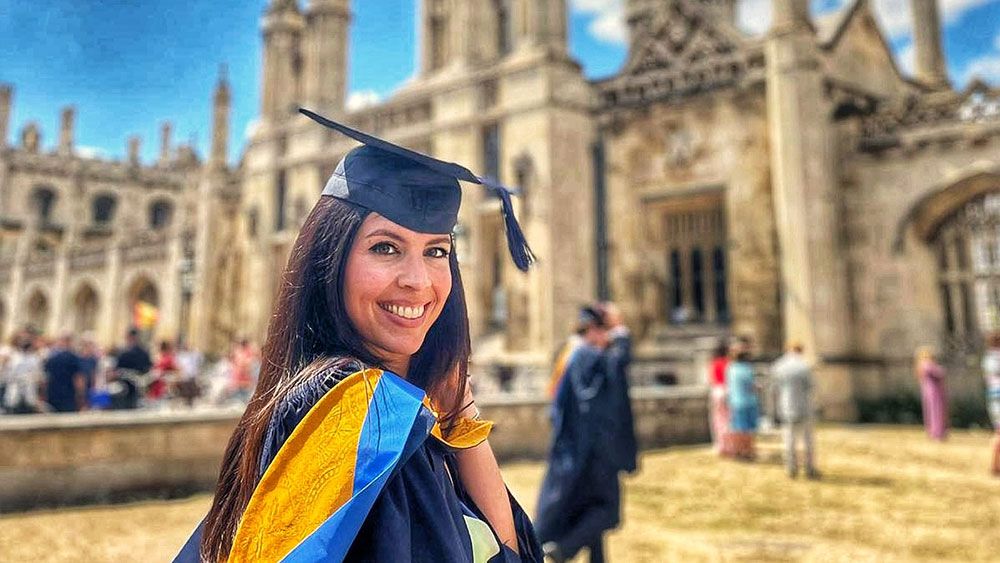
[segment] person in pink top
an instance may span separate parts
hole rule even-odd
[[[732,454],[731,440],[729,428],[729,421],[730,415],[726,397],[726,389],[725,372],[729,362],[728,353],[729,345],[725,338],[719,340],[708,370],[708,381],[710,388],[710,406],[709,419],[714,451],[718,454],[725,457]]]
[[[241,338],[231,353],[231,361],[233,366],[230,390],[230,396],[237,397],[244,403],[248,400],[253,390],[254,384],[255,371],[258,364],[258,354],[256,349],[247,338]]]
[[[933,350],[929,347],[922,347],[917,350],[915,370],[920,383],[924,425],[929,437],[934,440],[942,441],[946,439],[948,428],[948,398],[945,383],[945,370],[935,359]]]

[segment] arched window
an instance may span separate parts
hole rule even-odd
[[[117,200],[113,195],[106,194],[95,197],[92,204],[92,213],[93,223],[97,225],[105,225],[113,221],[117,204]]]
[[[941,226],[934,240],[939,264],[939,283],[946,330],[954,344],[962,348],[978,348],[985,334],[1000,330],[1000,192],[978,196],[965,205]]]
[[[52,188],[46,187],[37,187],[32,193],[32,205],[38,219],[41,224],[46,225],[52,223],[52,215],[57,199],[57,194]]]
[[[164,200],[157,200],[150,205],[149,212],[149,224],[152,229],[162,229],[168,227],[172,219],[173,209],[173,205],[170,201]]]

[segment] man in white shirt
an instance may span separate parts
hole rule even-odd
[[[813,419],[812,393],[813,385],[811,369],[803,355],[803,344],[793,341],[787,347],[787,352],[772,365],[773,385],[777,388],[779,396],[778,405],[778,414],[784,424],[784,439],[786,462],[786,468],[790,477],[796,478],[798,469],[796,448],[799,438],[804,442],[804,464],[807,477],[813,479],[819,476],[814,463]]]

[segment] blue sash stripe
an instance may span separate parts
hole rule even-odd
[[[403,461],[403,451],[413,449],[406,447],[413,427],[423,407],[424,392],[396,375],[385,371],[374,390],[360,435],[355,474],[353,497],[286,556],[282,561],[290,563],[321,561],[343,561],[364,521],[394,469]]]

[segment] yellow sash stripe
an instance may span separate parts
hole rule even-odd
[[[446,433],[439,422],[435,422],[431,430],[431,436],[448,446],[457,449],[467,449],[478,445],[487,439],[494,425],[493,421],[465,418],[463,417],[452,423]],[[440,414],[429,399],[425,397],[423,403],[433,414],[436,420],[440,420]]]
[[[371,396],[382,374],[382,370],[368,369],[349,376],[324,395],[297,426],[281,448],[257,486],[240,522],[229,558],[229,562],[260,561],[279,561],[352,497],[359,436],[367,414]]]
[[[566,343],[563,347],[557,357],[550,379],[549,385],[547,391],[550,398],[554,398],[557,392],[566,368],[566,365],[574,348],[573,343]]]

